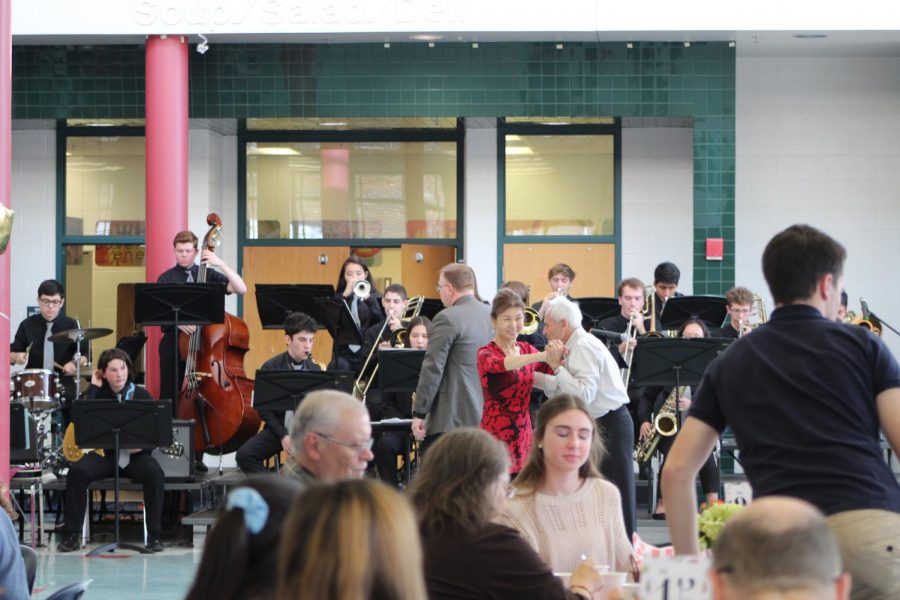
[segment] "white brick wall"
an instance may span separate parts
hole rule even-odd
[[[793,223],[804,222],[819,227],[843,243],[849,252],[844,279],[852,310],[859,311],[858,297],[866,297],[872,309],[894,324],[900,323],[899,286],[895,271],[900,250],[900,86],[900,62],[892,58],[739,58],[737,62],[736,175],[736,280],[769,298],[759,263],[764,246],[774,233]],[[900,339],[888,332],[884,337],[895,353],[900,349]]]
[[[687,128],[622,128],[622,278],[638,277],[648,285],[652,283],[653,271],[657,264],[666,261],[674,262],[682,272],[678,291],[689,295],[693,288],[693,258],[692,254],[693,224],[693,193],[692,130]]]

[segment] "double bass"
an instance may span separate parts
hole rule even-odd
[[[233,452],[259,431],[261,420],[252,405],[253,381],[245,376],[243,365],[244,356],[249,348],[249,331],[244,320],[225,312],[224,323],[200,326],[191,334],[179,333],[179,354],[185,358],[186,367],[178,404],[178,418],[193,419],[200,429],[195,436],[195,450],[215,454],[224,454]],[[204,237],[201,248],[214,252],[221,241],[221,219],[214,213],[210,213],[206,219],[210,228]],[[206,282],[207,265],[201,261],[197,282]]]

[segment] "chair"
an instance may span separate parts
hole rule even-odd
[[[29,546],[19,545],[25,566],[27,580],[29,592],[30,594],[33,590],[36,574],[38,558],[36,551]]]
[[[45,599],[47,600],[78,600],[85,592],[94,579],[88,579],[83,581],[69,584],[61,588]]]

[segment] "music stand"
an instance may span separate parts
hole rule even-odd
[[[316,390],[337,390],[351,394],[353,389],[354,375],[352,371],[308,371],[286,370],[256,370],[253,401],[253,406],[259,411],[293,411],[307,394]]]
[[[333,339],[333,351],[332,360],[337,358],[339,345],[363,345],[362,333],[356,324],[345,301],[334,297],[314,297],[314,301],[320,311],[322,323]]]
[[[146,554],[153,553],[147,548],[119,541],[119,502],[120,482],[118,461],[119,451],[125,449],[149,449],[168,446],[173,444],[172,413],[169,401],[141,400],[130,400],[122,403],[106,400],[83,400],[73,404],[72,418],[75,428],[75,440],[78,447],[112,448],[114,452],[115,538],[113,542],[99,547],[89,552],[86,556],[97,556],[120,548]]]
[[[711,361],[728,347],[732,341],[715,338],[639,338],[634,350],[631,372],[631,379],[636,387],[647,386],[683,386],[699,384],[703,374]],[[676,421],[680,427],[680,411],[676,409]]]
[[[173,339],[174,353],[172,402],[175,403],[179,397],[180,383],[177,376],[179,359],[178,344],[178,325],[205,325],[224,322],[224,297],[226,289],[225,284],[208,282],[176,284],[142,283],[135,284],[135,322],[140,325],[172,326],[174,331]]]
[[[664,330],[676,330],[688,320],[695,319],[703,322],[709,328],[720,328],[727,315],[726,298],[716,296],[676,296],[667,301],[660,316],[660,328]]]
[[[589,330],[593,327],[597,327],[600,321],[609,317],[618,315],[621,311],[621,307],[617,298],[597,297],[588,297],[575,300],[581,310],[583,316],[582,323],[583,328]]]
[[[379,385],[383,395],[386,392],[415,392],[417,387],[422,364],[426,351],[417,349],[401,349],[383,348],[378,350],[379,378]]]
[[[414,393],[417,387],[422,364],[426,351],[419,349],[397,349],[387,348],[379,350],[378,358],[380,374],[379,383],[383,397],[386,392],[401,393]],[[405,429],[406,435],[404,441],[405,448],[404,473],[407,484],[411,479],[412,433],[411,428],[412,420],[405,420],[401,422],[379,423],[379,430],[383,432],[396,431],[402,433]]]
[[[424,298],[422,302],[419,314],[421,316],[427,317],[428,319],[433,321],[436,315],[445,308],[441,300],[433,298]]]
[[[313,299],[317,297],[333,298],[335,293],[333,286],[325,284],[256,284],[256,293],[257,307],[261,324],[264,329],[281,329],[288,315],[294,312],[301,312],[308,315],[319,323],[324,323],[321,311]]]

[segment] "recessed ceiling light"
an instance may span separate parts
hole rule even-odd
[[[409,37],[412,39],[420,41],[437,41],[442,39],[443,37],[442,35],[430,34],[417,34]]]
[[[526,146],[507,146],[505,149],[505,155],[532,155],[534,152],[530,147]]]
[[[258,147],[256,148],[248,148],[248,154],[251,155],[278,156],[297,156],[301,154],[293,148],[287,147]]]
[[[564,48],[564,47],[563,43],[556,43],[556,49],[560,50]]]
[[[686,49],[687,48],[691,46],[691,42],[687,41],[683,43],[683,45]]]
[[[629,42],[627,43],[626,44],[626,48],[631,49],[633,49],[634,46],[633,43]]]
[[[334,121],[332,122],[321,122],[320,121],[319,126],[326,127],[333,127],[346,126],[348,122]]]
[[[798,39],[820,39],[827,38],[827,34],[819,34],[810,33],[806,34],[795,34],[794,37]]]
[[[471,46],[474,50],[475,49],[479,48],[479,46],[478,42],[473,42]]]
[[[383,47],[387,49],[391,47],[391,46],[390,42],[385,42],[383,45]]]

